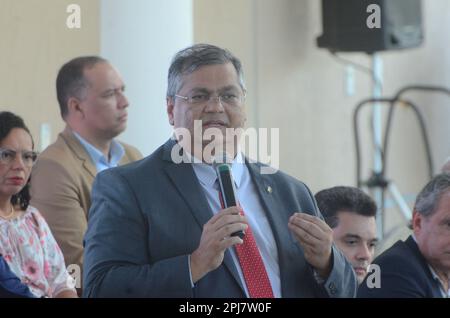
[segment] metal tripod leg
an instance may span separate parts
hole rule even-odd
[[[402,214],[405,220],[405,221],[409,222],[412,218],[412,213],[410,209],[394,182],[389,182],[388,186],[388,190],[395,202]]]

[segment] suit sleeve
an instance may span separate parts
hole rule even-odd
[[[193,292],[191,286],[188,262],[188,255],[180,255],[172,258],[164,259],[150,263],[151,255],[148,246],[148,231],[151,231],[151,226],[141,210],[137,199],[128,182],[113,169],[98,174],[93,186],[89,223],[85,239],[84,286],[83,292],[85,297],[193,297]]]
[[[63,253],[66,265],[76,264],[82,267],[83,259],[83,249],[82,240],[87,227],[86,216],[80,202],[80,194],[72,175],[69,173],[68,168],[53,160],[44,158],[37,162],[33,170],[31,181],[31,205],[37,208],[45,219],[50,228],[52,233]]]
[[[351,264],[346,259],[336,246],[333,243],[332,248],[332,269],[325,282],[320,284],[328,297],[339,297],[352,298],[356,297],[357,285],[357,280]],[[323,220],[323,217],[312,194],[307,186],[305,185],[311,200],[314,207],[315,215]]]

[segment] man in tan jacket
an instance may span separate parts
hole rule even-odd
[[[31,204],[37,208],[46,219],[64,255],[67,266],[74,264],[79,265],[81,271],[83,262],[83,237],[87,228],[88,212],[91,204],[90,195],[93,182],[97,173],[105,169],[128,163],[143,158],[136,148],[117,141],[113,139],[126,129],[128,101],[124,94],[124,84],[117,70],[105,59],[95,56],[75,58],[64,65],[59,71],[56,83],[58,100],[62,117],[67,126],[54,143],[42,152],[33,168],[31,182]]]

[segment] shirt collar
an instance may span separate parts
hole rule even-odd
[[[217,177],[216,173],[212,165],[201,162],[197,160],[192,161],[192,155],[185,151],[184,152],[189,162],[193,162],[193,167],[197,177],[201,183],[207,187],[214,187]],[[241,185],[245,171],[245,167],[246,169],[244,157],[240,151],[236,156],[231,165],[231,168],[236,187],[239,188]]]
[[[434,280],[438,282],[441,293],[444,298],[447,298],[450,294],[450,288],[449,290],[445,290],[444,283],[441,279],[437,274],[433,268],[430,264],[427,264],[430,270]]]
[[[111,143],[110,150],[110,160],[108,160],[100,150],[95,147],[75,132],[72,132],[75,136],[80,142],[88,153],[92,160],[96,164],[100,162],[105,165],[113,167],[113,166],[117,166],[120,161],[124,155],[125,151],[122,145],[113,139]]]

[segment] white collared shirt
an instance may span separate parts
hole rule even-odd
[[[253,233],[269,278],[273,291],[274,297],[281,297],[280,271],[279,270],[277,248],[273,233],[263,207],[259,198],[257,190],[251,179],[250,174],[241,153],[238,154],[232,164],[232,173],[235,181],[237,198],[247,218],[250,227]],[[215,185],[217,177],[214,168],[210,165],[203,163],[193,163],[193,169],[201,185],[210,206],[214,214],[222,210],[219,199],[219,193]],[[247,296],[249,295],[237,255],[234,248],[229,248],[230,252]],[[191,155],[185,154],[189,157]]]

